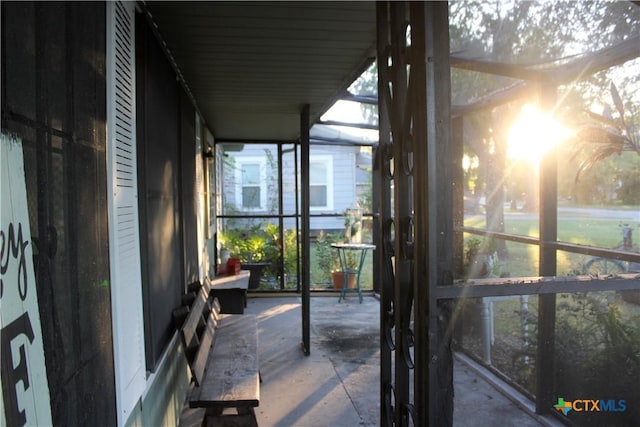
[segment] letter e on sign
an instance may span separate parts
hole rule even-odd
[[[0,410],[2,417],[0,425],[52,425],[49,393],[35,282],[23,159],[22,142],[17,138],[3,133],[0,137],[0,183],[1,187],[0,214],[0,343],[2,347],[0,387],[2,394]]]

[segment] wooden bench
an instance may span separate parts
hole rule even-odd
[[[203,426],[258,426],[254,410],[259,404],[259,384],[257,318],[253,315],[221,314],[220,305],[217,299],[209,300],[209,286],[197,286],[193,283],[188,290],[196,290],[182,300],[190,305],[190,310],[182,309],[174,310],[174,320],[179,327],[192,376],[188,397],[189,408],[206,408]],[[236,413],[230,413],[233,408]]]

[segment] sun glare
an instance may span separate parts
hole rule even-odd
[[[522,108],[519,116],[513,124],[509,134],[507,156],[512,159],[519,160],[528,160],[533,163],[538,163],[542,156],[570,135],[570,130],[564,127],[552,117],[550,113],[543,112],[533,105],[525,104]]]
[[[360,123],[365,121],[363,117],[361,108],[359,103],[351,101],[339,100],[321,117],[321,120],[326,121],[331,120],[352,123]]]

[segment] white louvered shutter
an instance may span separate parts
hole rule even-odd
[[[124,425],[144,390],[146,381],[140,250],[137,183],[135,99],[135,2],[107,2],[107,150],[108,194],[112,315],[117,415],[119,425]]]

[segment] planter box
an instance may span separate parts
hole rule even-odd
[[[257,289],[260,284],[260,280],[263,274],[263,270],[271,264],[269,263],[242,263],[241,268],[243,270],[248,270],[250,273],[248,288],[251,289]]]
[[[241,271],[235,275],[230,275],[218,276],[211,279],[205,279],[205,284],[208,281],[210,295],[218,298],[221,306],[221,313],[226,314],[243,314],[247,304],[247,292],[250,275],[250,271]]]

